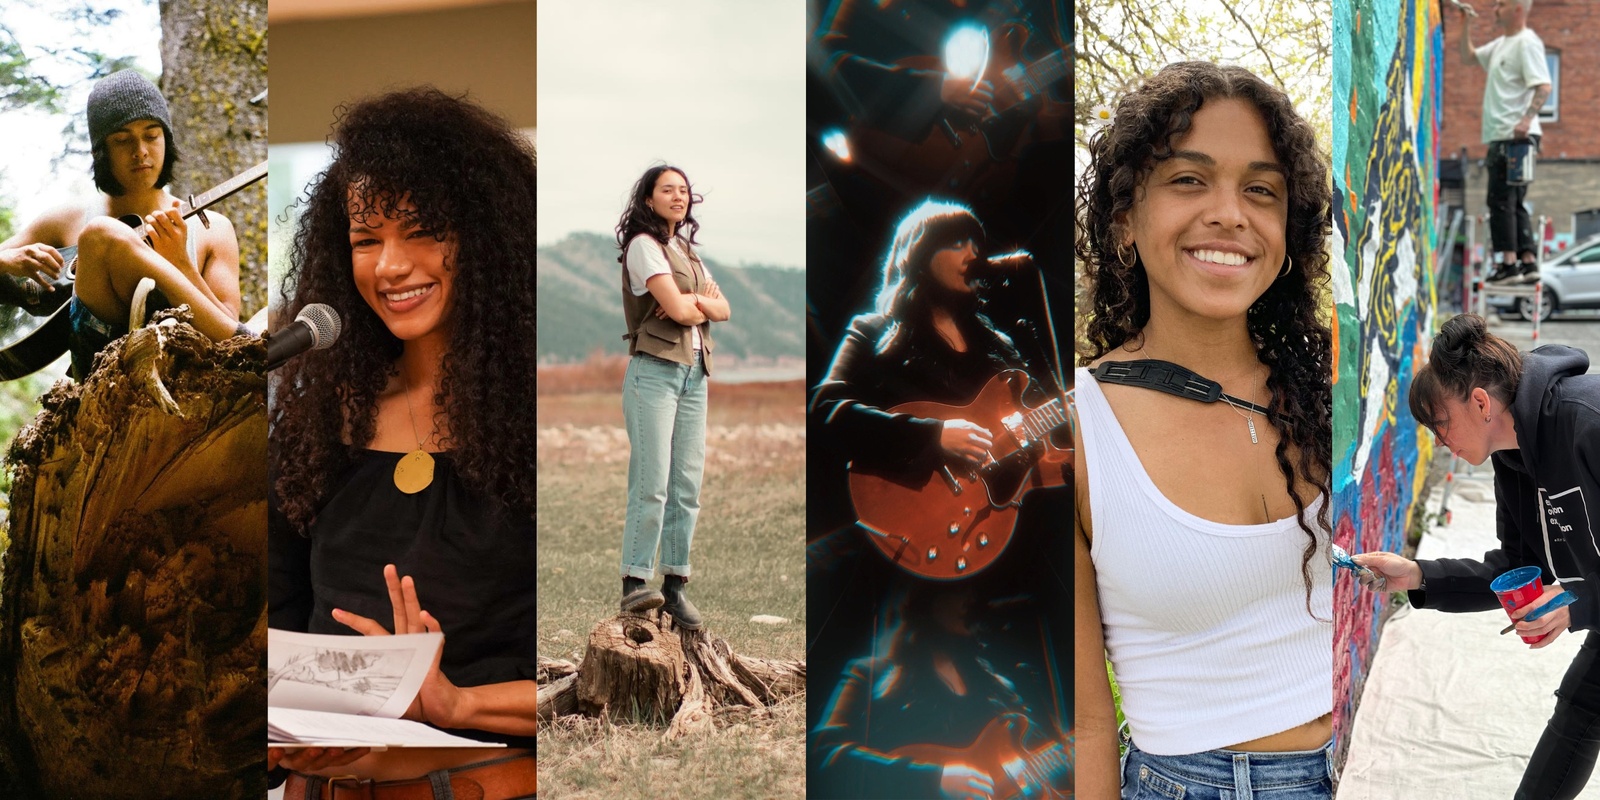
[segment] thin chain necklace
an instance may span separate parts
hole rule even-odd
[[[397,488],[405,494],[415,494],[427,488],[433,480],[435,464],[432,455],[425,450],[424,441],[417,431],[414,413],[409,393],[409,384],[405,380],[402,369],[403,387],[413,434],[413,438],[417,440],[417,449],[407,454],[397,463],[394,474],[394,481]]]

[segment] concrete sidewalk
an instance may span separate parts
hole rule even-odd
[[[1339,800],[1497,800],[1513,796],[1532,750],[1555,706],[1553,693],[1586,634],[1567,632],[1545,649],[1531,650],[1512,634],[1498,635],[1509,620],[1501,610],[1458,615],[1405,607],[1387,621],[1353,723],[1350,749],[1337,794]],[[1497,546],[1491,470],[1486,464],[1469,477],[1456,476],[1457,489],[1451,500],[1452,525],[1433,528],[1420,544],[1417,558],[1478,557]],[[1579,797],[1600,800],[1599,775]],[[1427,502],[1430,512],[1439,509],[1439,490]]]

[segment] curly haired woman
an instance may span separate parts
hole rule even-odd
[[[1253,787],[1258,798],[1329,798],[1332,652],[1329,495],[1331,433],[1330,334],[1319,315],[1330,223],[1328,171],[1312,130],[1283,93],[1242,68],[1192,62],[1169,65],[1120,102],[1114,122],[1090,142],[1091,168],[1080,181],[1078,255],[1090,273],[1093,307],[1080,360],[1097,368],[1115,362],[1161,360],[1219,383],[1229,401],[1208,403],[1100,380],[1086,367],[1076,373],[1081,459],[1076,470],[1076,708],[1079,797],[1098,798],[1160,796],[1212,798]],[[1131,736],[1120,772],[1113,699],[1104,673],[1092,668],[1105,655],[1114,667]]]
[[[330,349],[304,354],[276,373],[273,398],[270,611],[272,627],[323,634],[444,632],[443,652],[406,717],[504,747],[373,752],[335,748],[269,752],[269,762],[290,768],[288,796],[319,796],[329,777],[350,776],[375,783],[374,797],[391,785],[448,783],[478,798],[533,796],[536,685],[533,495],[534,409],[527,382],[535,372],[534,256],[535,161],[531,145],[502,120],[479,107],[429,88],[371,98],[350,107],[336,125],[333,163],[309,191],[293,244],[286,311],[292,315],[312,301],[332,305],[343,319],[343,334]]]

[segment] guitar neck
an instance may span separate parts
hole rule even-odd
[[[193,216],[225,199],[267,175],[268,161],[263,161],[198,196],[191,195],[180,200],[179,210],[182,216],[186,218]]]
[[[1043,92],[1045,88],[1067,75],[1067,62],[1063,52],[1058,50],[1030,64],[1012,79],[1024,97],[1032,97]]]
[[[1057,397],[1024,415],[1023,424],[1031,435],[1039,439],[1044,439],[1060,428],[1068,424],[1070,420],[1066,412],[1061,398]]]

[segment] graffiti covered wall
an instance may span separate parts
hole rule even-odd
[[[1434,277],[1437,146],[1442,88],[1440,11],[1437,0],[1333,0],[1333,153],[1335,230],[1333,243],[1334,345],[1334,540],[1353,553],[1377,550],[1399,552],[1432,447],[1409,413],[1406,400],[1411,378],[1423,359],[1433,326],[1435,305]],[[1339,764],[1343,763],[1353,711],[1376,648],[1385,596],[1360,591],[1347,572],[1339,570],[1335,582],[1334,726]]]

